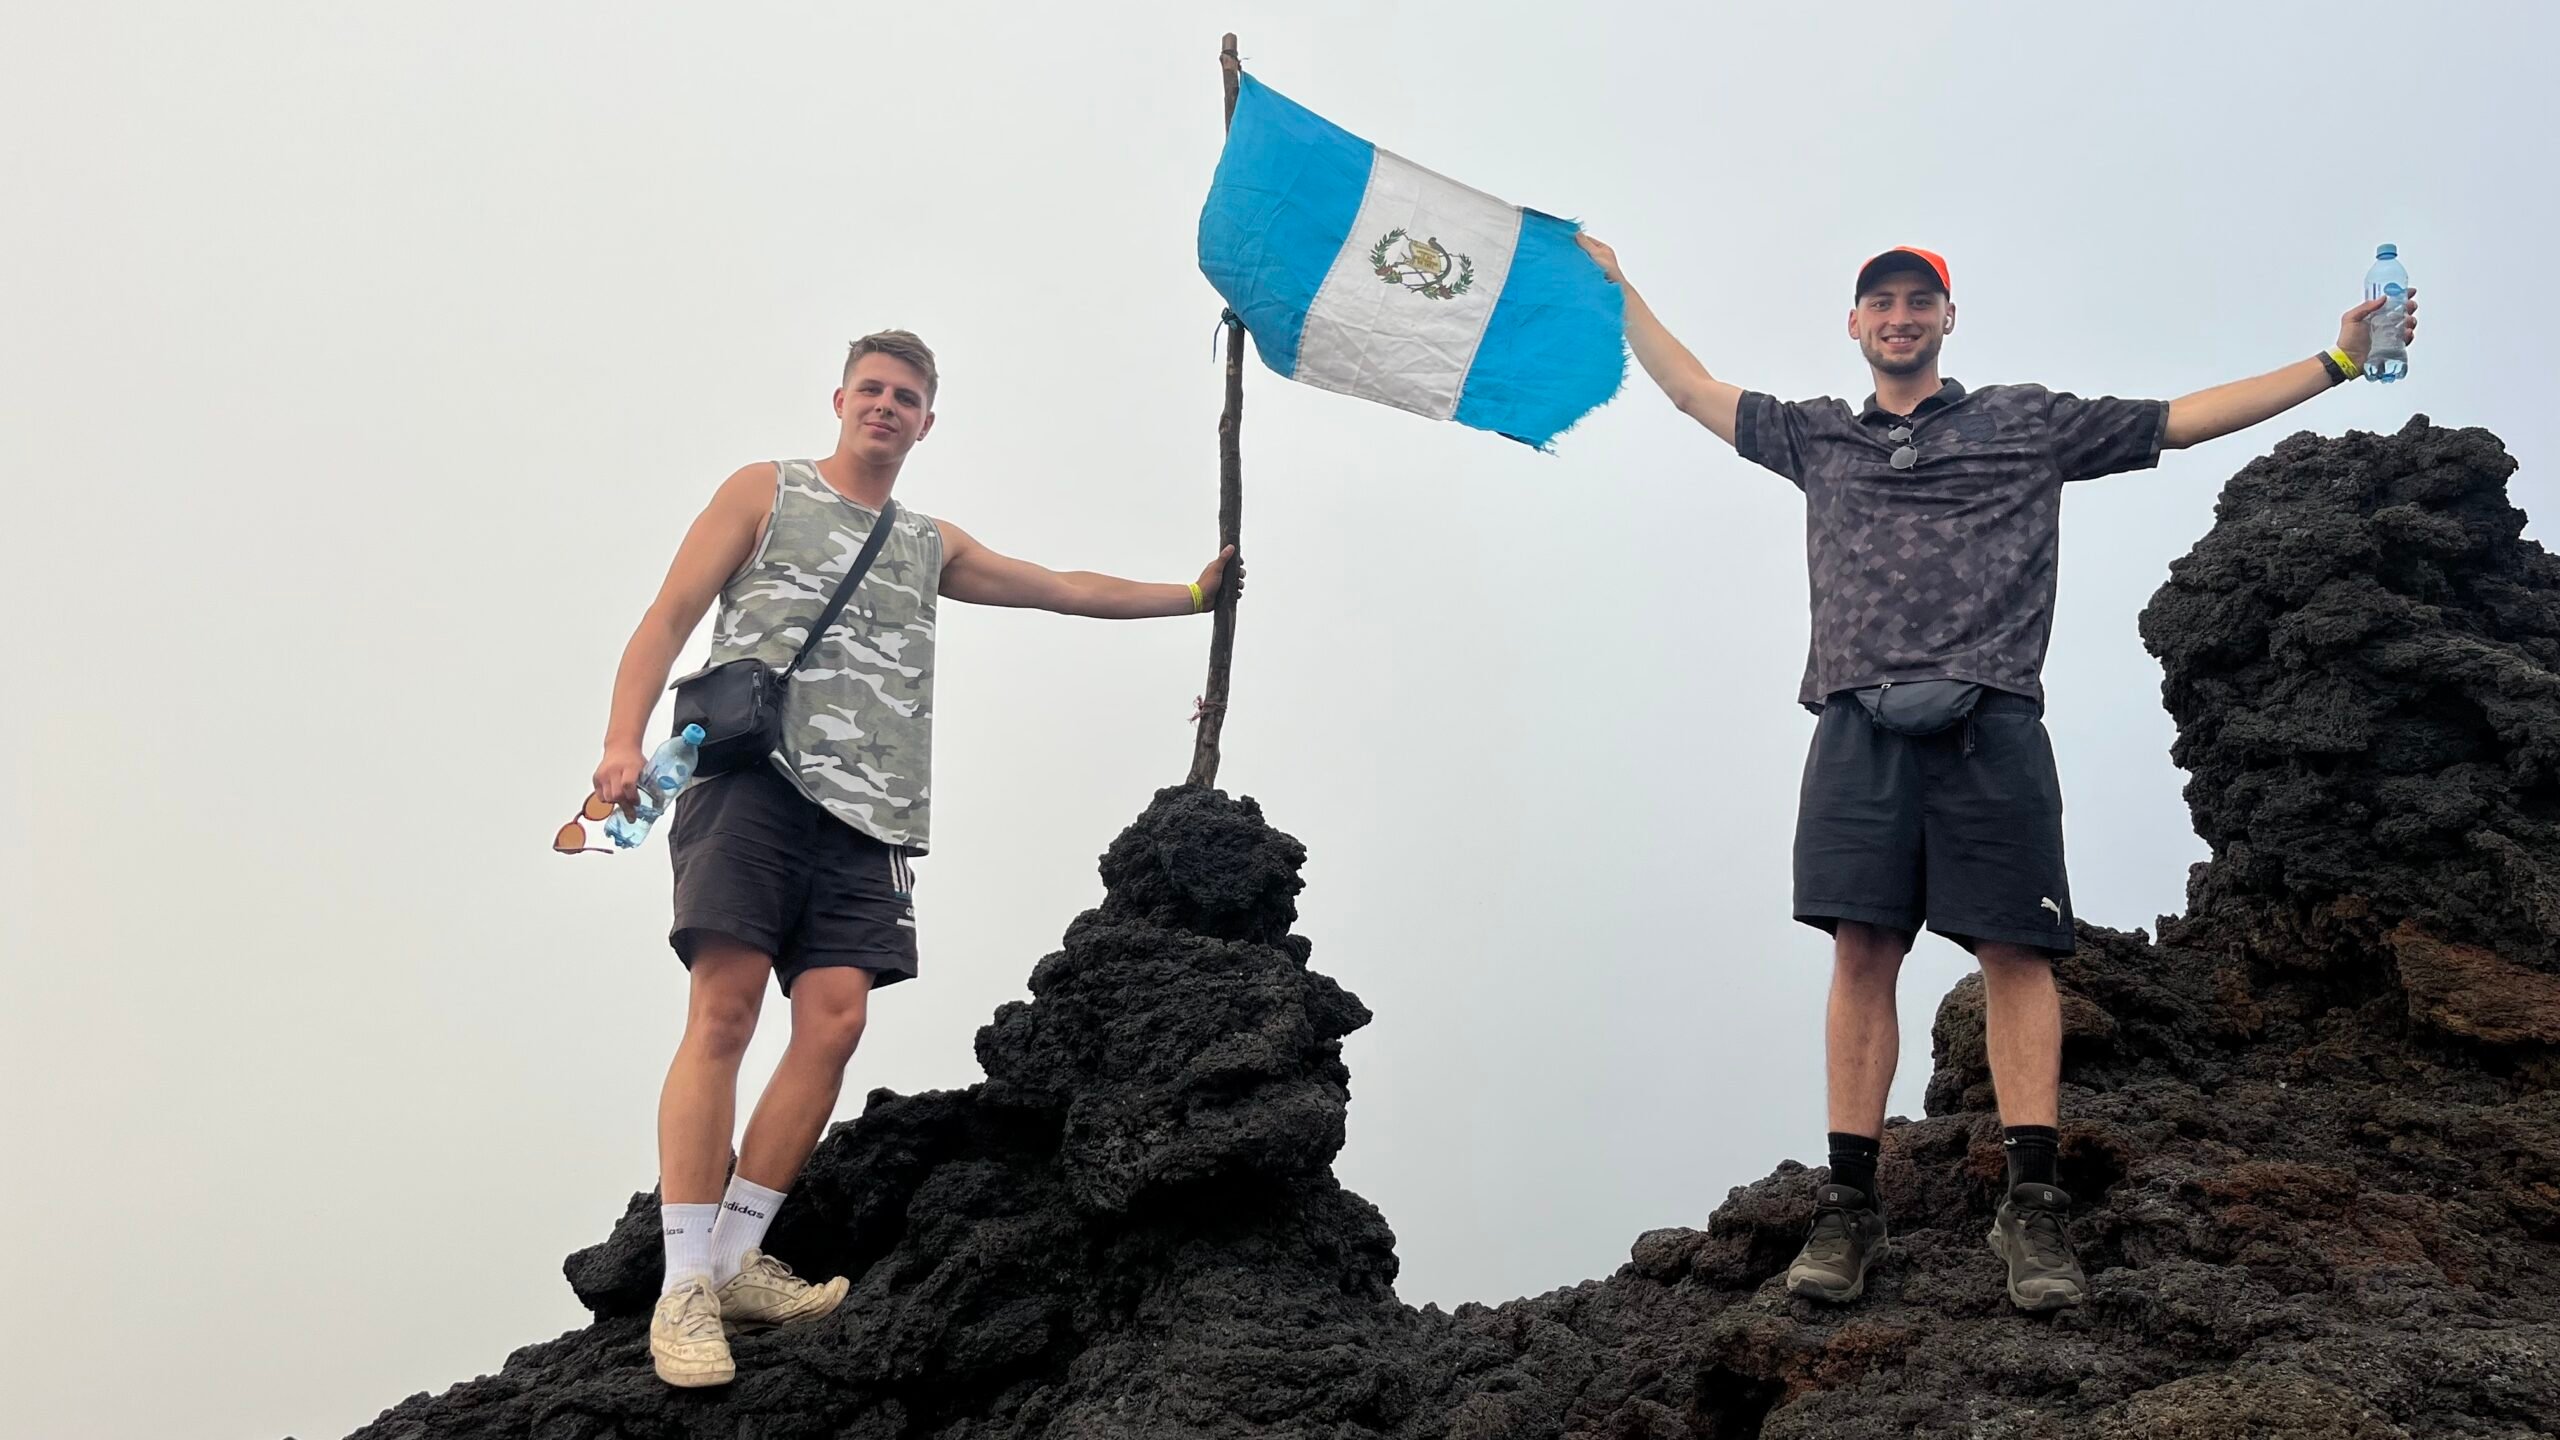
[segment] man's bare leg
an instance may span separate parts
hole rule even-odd
[[[1983,942],[1976,947],[1987,990],[1986,1036],[1989,1060],[2003,1126],[2057,1126],[2061,1019],[2052,959],[2041,953],[2017,945]]]
[[[748,1125],[712,1237],[713,1273],[723,1318],[747,1325],[779,1325],[814,1320],[834,1311],[850,1286],[843,1276],[812,1285],[761,1252],[766,1233],[835,1108],[845,1070],[864,1030],[871,973],[851,967],[822,967],[803,972],[791,986],[792,1030],[790,1042]]]
[[[1836,926],[1834,969],[1826,1022],[1827,1101],[1829,1114],[1831,1179],[1816,1191],[1814,1218],[1805,1244],[1786,1274],[1788,1292],[1804,1298],[1841,1304],[1861,1296],[1869,1269],[1885,1247],[1886,1225],[1875,1189],[1875,1155],[1899,1048],[1896,983],[1911,937],[1896,930],[1845,920]]]
[[[2055,1184],[2061,1028],[2059,996],[2051,958],[2020,946],[1985,942],[1976,947],[1986,986],[1986,1042],[2003,1124],[2009,1174],[1989,1239],[2008,1268],[2007,1292],[2013,1304],[2026,1311],[2048,1311],[2082,1304],[2088,1283],[2065,1234],[2070,1197]]]
[[[851,967],[824,967],[806,971],[794,982],[791,998],[792,1027],[790,1044],[752,1114],[740,1152],[737,1174],[774,1191],[788,1191],[835,1109],[845,1071],[863,1033],[872,978],[869,971]]]
[[[736,1373],[712,1283],[713,1249],[734,1114],[737,1072],[755,1026],[771,958],[736,940],[714,939],[699,947],[692,961],[686,1027],[662,1090],[659,1114],[662,1230],[666,1249],[662,1293],[650,1320],[650,1349],[656,1374],[672,1386],[695,1387],[728,1384]]]
[[[773,967],[770,957],[734,939],[718,938],[703,941],[692,963],[686,1027],[663,1086],[659,1114],[661,1200],[668,1204],[717,1204],[721,1198],[734,1132],[737,1082],[741,1061],[754,1032],[766,981]]]
[[[1880,1138],[1891,1084],[1898,1062],[1899,1036],[1896,988],[1900,966],[1911,944],[1911,937],[1896,930],[1845,920],[1836,925],[1834,970],[1827,1011],[1827,1082],[1830,1131]]]

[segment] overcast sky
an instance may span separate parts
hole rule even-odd
[[[2180,908],[2194,840],[2135,613],[2208,523],[2219,483],[2292,429],[2396,428],[2413,410],[2497,430],[2524,464],[2513,493],[2548,528],[2560,431],[2544,285],[2560,162],[2545,5],[1542,5],[1460,5],[18,5],[0,45],[0,456],[13,502],[4,583],[16,622],[0,823],[0,1149],[16,1291],[0,1312],[0,1429],[50,1437],[333,1435],[584,1320],[557,1267],[654,1181],[653,1102],[683,1014],[663,851],[563,861],[544,848],[594,766],[613,664],[687,522],[738,464],[829,448],[828,392],[850,336],[910,326],[941,353],[940,419],[899,494],[1011,554],[1154,579],[1189,579],[1215,548],[1216,299],[1194,266],[1193,224],[1218,151],[1218,31],[1275,87],[1355,132],[1503,198],[1585,220],[1719,375],[1788,396],[1866,392],[1842,319],[1856,262],[1904,241],[1949,255],[1961,321],[1945,360],[1957,378],[2162,397],[2276,367],[2329,344],[2377,241],[2397,241],[2430,317],[2407,384],[2349,387],[2261,431],[2070,492],[2049,689],[2081,916],[2128,929]],[[1729,1187],[1819,1151],[1824,939],[1788,919],[1788,843],[1809,718],[1792,705],[1807,629],[1800,496],[1675,414],[1642,380],[1550,455],[1282,381],[1251,370],[1245,436],[1250,561],[1223,778],[1310,847],[1301,929],[1378,1020],[1347,1043],[1355,1097],[1340,1175],[1395,1225],[1409,1302],[1497,1301],[1610,1272],[1646,1227],[1700,1223]],[[972,1034],[1099,891],[1093,860],[1156,788],[1184,774],[1207,624],[1094,622],[948,606],[943,614],[934,854],[918,866],[924,978],[882,996],[846,1093],[968,1085]],[[1918,1112],[1931,1012],[1963,959],[1926,939],[1905,972],[1899,1113]]]

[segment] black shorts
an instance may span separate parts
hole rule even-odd
[[[1794,853],[1794,915],[1829,932],[1848,919],[1915,934],[1922,925],[1972,951],[1979,942],[2005,942],[2059,955],[2073,950],[2073,918],[2066,874],[2058,777],[2038,701],[1991,690],[1965,723],[1934,735],[1912,738],[1876,726],[1853,694],[1833,696],[1820,715],[1805,769]]]
[[[785,996],[798,975],[814,967],[849,966],[871,971],[874,988],[916,975],[918,955],[912,905],[911,852],[858,832],[809,799],[771,765],[758,765],[695,782],[679,796],[669,824],[675,900],[670,944],[688,967],[707,936],[728,936],[770,956]]]

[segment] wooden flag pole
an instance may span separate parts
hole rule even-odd
[[[1225,407],[1219,423],[1221,545],[1237,547],[1214,606],[1212,639],[1206,685],[1198,706],[1194,755],[1187,783],[1214,787],[1220,763],[1220,741],[1228,700],[1242,555],[1240,533],[1242,507],[1240,445],[1245,326],[1231,309],[1222,317],[1226,332]],[[1238,96],[1241,70],[1235,34],[1223,36],[1220,62],[1223,74],[1225,119],[1230,130]]]

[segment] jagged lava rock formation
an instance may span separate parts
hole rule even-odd
[[[1332,1179],[1349,1093],[1339,1040],[1369,1018],[1289,934],[1303,851],[1247,802],[1196,789],[1165,790],[1102,860],[1107,893],[978,1038],[987,1081],[960,1093],[874,1094],[864,1115],[825,1139],[771,1241],[802,1272],[856,1277],[844,1310],[812,1327],[738,1341],[739,1381],[720,1392],[670,1392],[649,1373],[644,1330],[658,1265],[653,1196],[638,1196],[611,1238],[567,1264],[594,1325],[514,1354],[499,1374],[401,1404],[360,1434],[380,1440],[456,1437],[1365,1437],[1865,1440],[1869,1437],[2376,1440],[2555,1433],[2560,1406],[2560,834],[2560,563],[2523,537],[2495,437],[2414,422],[2397,437],[2293,438],[2229,483],[2215,525],[2143,613],[2209,860],[2192,874],[2189,911],[2150,936],[2088,926],[2066,962],[2063,1183],[2083,1199],[2072,1233],[2093,1281],[2087,1307],[2052,1318],[2010,1312],[1984,1239],[2002,1168],[1975,979],[1940,1006],[1926,1118],[1889,1127],[1881,1180],[1896,1239],[1862,1303],[1834,1310],[1787,1298],[1774,1282],[1799,1242],[1817,1172],[1792,1163],[1731,1194],[1703,1228],[1648,1232],[1614,1277],[1495,1307],[1405,1308],[1384,1218]]]

